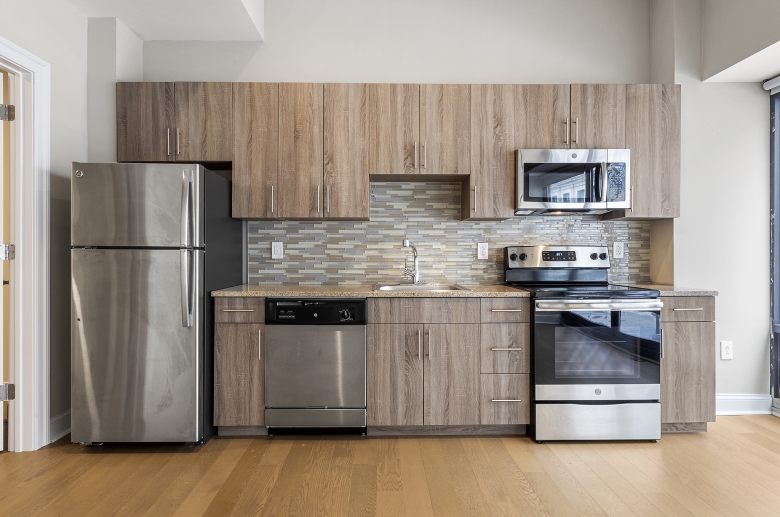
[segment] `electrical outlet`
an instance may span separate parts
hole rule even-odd
[[[613,247],[613,258],[617,259],[625,257],[624,256],[625,244],[622,242],[614,242]]]
[[[488,258],[488,243],[486,242],[482,242],[478,243],[478,259],[483,260],[489,259]]]
[[[283,257],[283,243],[281,242],[272,242],[272,259],[282,259]]]
[[[733,360],[733,341],[720,341],[721,353],[721,360]]]

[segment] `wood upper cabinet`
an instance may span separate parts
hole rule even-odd
[[[218,426],[264,426],[264,363],[263,354],[264,324],[216,323],[215,328],[215,338],[214,359],[215,363],[214,382],[214,423]]]
[[[231,161],[233,157],[233,118],[232,83],[222,82],[176,82],[175,87],[175,115],[177,135],[176,140],[176,161]]]
[[[424,329],[422,324],[369,324],[368,329],[367,360],[367,423],[371,426],[423,425],[423,333]]]
[[[533,85],[516,85],[514,89],[515,124],[515,144],[518,149],[565,149],[569,147],[570,109],[570,85],[551,85],[535,84]]]
[[[571,148],[588,149],[621,149],[626,148],[625,124],[626,116],[626,85],[572,84],[571,89]]]
[[[295,219],[311,219],[322,218],[323,211],[323,85],[310,83],[279,83],[279,217]]]
[[[479,324],[426,324],[425,329],[424,345],[427,352],[427,358],[424,362],[424,425],[479,425],[479,385],[480,381],[479,368]]]
[[[463,85],[422,84],[420,88],[420,142],[419,173],[424,174],[443,174],[458,175],[469,174],[471,166],[470,159],[470,134],[471,130],[470,119],[470,85]]]
[[[415,174],[419,172],[419,146],[420,88],[418,84],[370,84],[369,89],[369,125],[370,173],[383,175],[396,174]]]
[[[278,214],[278,193],[279,93],[277,83],[253,83],[244,82],[233,84],[234,111],[234,156],[232,178],[232,215],[236,218],[275,218]]]
[[[514,157],[515,146],[515,132],[514,85],[471,85],[471,174],[468,182],[464,182],[462,197],[462,215],[464,219],[483,220],[509,219],[514,216],[515,186]]]
[[[626,97],[626,147],[631,150],[631,181],[633,193],[632,209],[620,215],[635,218],[672,218],[680,216],[681,118],[681,85],[628,85]]]
[[[117,162],[154,162],[173,161],[175,157],[175,134],[174,99],[175,92],[174,83],[152,82],[121,82],[116,85],[117,134]]]
[[[369,90],[368,84],[324,84],[324,184],[325,188],[324,207],[324,219],[369,219],[370,186],[369,181]]]

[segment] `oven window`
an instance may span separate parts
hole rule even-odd
[[[534,329],[535,371],[538,384],[589,384],[609,382],[620,383],[654,383],[660,380],[660,336],[658,311],[563,311],[536,313]]]
[[[587,203],[594,202],[593,186],[601,168],[601,164],[594,164],[580,163],[576,164],[530,163],[524,163],[524,197],[529,201],[557,203]]]

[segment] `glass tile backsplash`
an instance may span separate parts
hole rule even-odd
[[[519,217],[499,222],[461,222],[461,188],[459,183],[395,183],[371,182],[370,222],[318,222],[252,221],[248,223],[248,280],[250,284],[333,285],[392,283],[402,280],[405,263],[412,268],[412,250],[401,246],[406,237],[417,245],[420,256],[421,281],[432,283],[503,284],[503,247],[513,245],[564,244],[609,245],[617,241],[626,243],[624,258],[612,260],[610,279],[613,283],[649,283],[650,222],[597,221],[586,216],[555,216]],[[284,259],[271,259],[271,244],[274,240],[284,242]],[[488,260],[477,260],[477,242],[489,242]]]

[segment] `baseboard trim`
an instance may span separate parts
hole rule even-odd
[[[50,418],[49,432],[50,444],[60,439],[70,433],[71,429],[71,410],[67,410]]]
[[[225,437],[239,437],[262,436],[268,436],[268,429],[264,426],[218,426],[218,436]]]
[[[402,436],[406,435],[425,436],[501,436],[526,435],[526,425],[467,425],[465,426],[367,426],[367,436]]]
[[[772,414],[772,396],[768,394],[716,394],[716,415],[736,415],[759,414]]]

